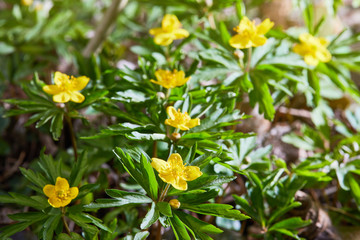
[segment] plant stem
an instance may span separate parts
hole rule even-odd
[[[70,236],[70,232],[71,233],[67,223],[65,219],[65,209],[63,206],[61,209],[62,215],[61,217],[66,231]]]
[[[156,232],[156,237],[155,235],[156,239],[157,240],[161,240],[161,232],[162,226],[159,220],[158,222]]]
[[[69,127],[69,130],[71,138],[72,145],[74,153],[75,159],[76,162],[78,158],[77,147],[76,139],[75,134],[73,128],[72,122],[70,116],[69,118],[68,111],[69,113],[68,105],[66,105],[66,110],[65,115],[64,115]]]
[[[157,141],[154,141],[153,144],[153,157],[156,158],[157,156]]]
[[[251,61],[252,55],[252,50],[251,46],[248,50],[248,56],[247,63],[245,71],[247,74],[250,70]]]
[[[170,187],[170,184],[167,184],[165,188],[162,192],[160,196],[159,201],[160,202],[164,200]]]

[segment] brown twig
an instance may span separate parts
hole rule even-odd
[[[26,155],[24,151],[22,151],[19,156],[18,159],[14,159],[15,161],[14,165],[8,168],[7,169],[7,165],[4,170],[4,174],[1,176],[0,177],[0,182],[2,182],[12,176],[18,169],[20,165],[21,165],[24,160]],[[10,159],[11,158],[7,158],[9,159],[5,162],[8,163]]]
[[[112,4],[111,5],[107,10],[104,15],[101,21],[97,27],[94,34],[94,37],[90,40],[85,48],[82,53],[84,57],[89,57],[98,50],[102,43],[106,38],[109,33],[109,30],[113,24],[116,20],[119,12],[124,9],[128,2],[128,0],[113,0]]]

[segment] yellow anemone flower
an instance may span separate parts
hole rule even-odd
[[[304,61],[309,65],[315,66],[320,62],[328,62],[330,61],[332,57],[330,52],[328,51],[326,47],[327,47],[329,43],[327,39],[323,38],[319,38],[315,37],[308,33],[304,33],[299,36],[300,43],[296,44],[295,45],[293,49],[294,52],[304,57]]]
[[[273,26],[275,24],[268,19],[265,19],[262,23],[257,26],[255,26],[255,22],[254,21],[250,21],[245,15],[240,22],[240,24],[233,30],[238,33],[229,40],[229,43],[232,47],[240,49],[244,49],[252,47],[256,47],[264,45],[268,39],[263,35],[266,34]]]
[[[57,177],[55,186],[53,185],[47,184],[49,185],[44,186],[43,191],[46,196],[49,197],[48,201],[51,206],[55,208],[63,207],[69,204],[73,199],[77,197],[79,191],[77,187],[69,187],[69,183],[68,182],[65,178]]]
[[[150,29],[149,33],[155,36],[154,38],[154,42],[158,45],[167,46],[171,44],[174,40],[185,38],[189,36],[189,32],[186,30],[181,28],[182,25],[176,16],[172,14],[167,14],[163,17],[162,21],[162,25],[161,28],[156,28]]]
[[[55,85],[47,85],[43,87],[43,91],[53,96],[53,101],[60,103],[65,103],[69,101],[73,101],[74,102],[79,103],[83,102],[85,98],[79,91],[86,87],[89,81],[89,77],[83,76],[76,78],[72,76],[70,77],[67,75],[59,72],[55,72],[54,81]]]
[[[171,184],[175,188],[179,190],[187,190],[187,181],[191,181],[201,176],[202,174],[199,167],[195,166],[185,166],[181,157],[178,153],[172,154],[167,161],[160,159],[156,158],[152,158],[152,164],[151,162],[152,167],[156,169],[159,173],[159,177],[165,182]]]
[[[168,70],[167,70],[160,69],[156,71],[155,74],[157,81],[156,81],[152,79],[150,81],[154,83],[162,86],[165,88],[170,89],[168,88],[173,88],[184,85],[191,77],[189,77],[185,78],[185,73],[182,71],[177,71],[175,68],[172,72]]]
[[[170,106],[166,109],[168,115],[170,118],[165,120],[165,124],[168,125],[178,128],[182,130],[189,130],[189,129],[197,126],[200,125],[200,120],[199,118],[191,119],[187,112],[183,113],[182,113],[179,108],[177,112],[174,107]]]

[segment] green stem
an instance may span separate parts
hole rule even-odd
[[[252,55],[252,50],[251,46],[248,50],[248,56],[247,63],[245,71],[247,74],[250,70],[251,61]]]
[[[76,162],[78,158],[77,147],[76,139],[71,119],[68,114],[69,113],[69,109],[67,104],[66,106],[66,110],[65,115],[64,115],[69,127],[69,130],[71,138],[72,145],[74,153],[75,159]]]
[[[65,208],[63,207],[61,207],[62,216],[61,217],[66,231],[70,236],[70,232],[71,233],[67,223],[65,219]]]
[[[165,188],[162,192],[160,196],[159,201],[160,202],[164,200],[170,187],[170,184],[167,184],[165,187]]]

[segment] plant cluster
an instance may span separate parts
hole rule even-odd
[[[100,52],[88,58],[70,48],[83,45],[85,22],[77,21],[80,26],[66,28],[64,16],[75,17],[72,13],[59,8],[60,2],[54,0],[48,18],[43,17],[32,1],[9,1],[13,11],[6,11],[6,19],[15,19],[18,28],[26,33],[23,38],[13,40],[18,33],[9,20],[3,25],[12,31],[0,34],[0,54],[6,55],[0,62],[8,66],[0,77],[16,84],[26,73],[21,70],[20,58],[33,67],[26,70],[36,71],[31,81],[22,82],[21,88],[26,95],[26,99],[12,98],[1,100],[7,107],[4,117],[28,116],[25,126],[33,126],[51,136],[55,143],[64,138],[66,146],[52,156],[43,148],[38,159],[34,160],[29,168],[19,168],[32,191],[27,193],[9,192],[0,195],[0,203],[27,206],[27,211],[8,215],[16,223],[0,228],[0,239],[7,239],[20,231],[30,229],[40,239],[104,239],[211,239],[227,230],[244,231],[249,224],[257,226],[261,230],[253,235],[260,239],[301,239],[307,235],[306,227],[315,222],[295,212],[303,205],[296,195],[300,190],[325,189],[332,184],[336,186],[336,193],[326,206],[337,221],[357,225],[360,221],[360,162],[359,158],[360,128],[359,114],[360,92],[350,74],[359,69],[359,53],[350,47],[359,40],[359,34],[345,30],[335,35],[317,36],[326,17],[314,22],[314,5],[309,1],[293,1],[303,12],[306,28],[280,29],[268,18],[261,21],[253,20],[246,14],[245,7],[251,7],[264,1],[218,0],[211,1],[177,0],[133,1],[126,6],[117,24],[137,30],[136,35],[121,35],[115,30]],[[288,107],[296,96],[302,96],[311,121],[302,123],[301,131],[284,135],[282,141],[309,152],[308,156],[291,163],[271,154],[272,146],[259,146],[254,132],[242,132],[236,127],[243,121],[251,121],[251,117],[241,111],[241,104],[246,101],[268,120],[275,122],[280,107]],[[71,53],[79,73],[73,76],[54,69],[51,77],[53,84],[45,82],[46,74],[41,73],[45,66],[37,68],[38,53],[46,57],[49,49],[56,49],[59,55]],[[112,48],[117,39],[130,38],[134,43],[129,50],[137,56],[137,66],[117,67],[114,61],[119,55]],[[338,118],[331,103],[345,97],[351,99],[358,108],[345,110],[345,118]],[[145,5],[147,21],[142,26],[135,21]],[[225,7],[234,10],[232,18],[222,18]],[[102,118],[106,124],[98,126],[90,118]],[[332,1],[331,8],[335,14],[339,1]],[[19,23],[24,18],[32,23]],[[47,68],[53,59],[46,59]],[[109,177],[115,175],[116,185]],[[64,36],[71,37],[70,44]],[[331,201],[341,206],[333,207]],[[94,13],[86,10],[83,15]],[[37,27],[28,27],[35,22]]]

